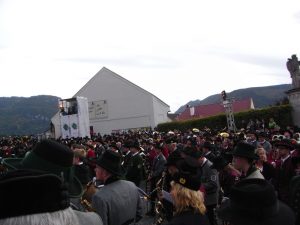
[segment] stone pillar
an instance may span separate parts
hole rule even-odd
[[[298,125],[296,126],[300,127],[300,88],[296,88],[288,91],[285,93],[288,95],[289,101],[293,109],[292,113],[293,121],[294,125]]]

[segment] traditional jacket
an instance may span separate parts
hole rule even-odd
[[[292,178],[295,174],[294,166],[292,162],[292,158],[290,157],[289,157],[283,162],[283,164],[281,160],[276,161],[276,169],[275,182],[275,186],[278,192],[278,198],[282,201],[288,204],[289,204],[289,185]]]
[[[138,189],[135,184],[129,181],[120,180],[110,179],[105,183],[104,187],[99,190],[95,194],[92,199],[92,206],[101,217],[104,225],[117,225],[130,224],[141,219],[142,217],[142,212],[141,201]]]

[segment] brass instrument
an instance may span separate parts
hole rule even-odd
[[[165,184],[166,173],[165,170],[162,174],[162,177],[160,179],[156,184],[157,195],[158,197],[157,201],[155,203],[155,209],[156,217],[153,225],[158,225],[162,224],[165,219],[165,216],[163,210],[163,205],[159,198],[162,194],[163,186],[164,188]]]
[[[99,188],[96,186],[95,181],[94,179],[87,184],[82,196],[81,197],[80,201],[81,205],[85,208],[86,211],[91,212],[95,212],[95,210],[92,206],[92,198],[93,196]]]

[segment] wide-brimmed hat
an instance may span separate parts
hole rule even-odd
[[[24,158],[8,158],[3,160],[3,164],[10,170],[21,169],[28,169],[44,171],[50,173],[54,174],[60,177],[63,177],[64,181],[67,185],[69,191],[70,197],[79,197],[82,195],[83,189],[81,184],[79,180],[75,177],[74,172],[73,162],[74,154],[72,150],[68,147],[55,141],[49,140],[43,140],[37,144]]]
[[[121,158],[119,154],[110,150],[108,150],[103,153],[103,154],[96,162],[96,164],[109,172],[114,175],[120,176],[124,175],[124,170],[121,165]]]
[[[295,149],[295,145],[288,139],[284,139],[279,141],[274,142],[274,146],[277,147],[283,147],[289,150],[291,150]]]
[[[197,191],[200,189],[201,183],[200,179],[199,178],[198,179],[196,175],[192,170],[195,168],[191,168],[191,171],[189,170],[187,164],[185,167],[185,171],[182,170],[174,175],[173,180],[175,182],[181,185],[186,188],[196,191]]]
[[[221,156],[218,156],[216,157],[211,160],[213,164],[211,167],[213,169],[215,169],[219,171],[224,169],[229,163],[225,158]]]
[[[67,189],[64,186],[61,178],[53,174],[45,173],[41,171],[23,170],[12,170],[0,176],[0,219],[42,213],[49,213],[65,209],[70,206],[70,201]]]
[[[272,185],[268,181],[261,179],[244,179],[232,187],[230,193],[229,199],[222,203],[220,207],[217,211],[219,218],[225,221],[231,222],[234,224],[249,224],[254,225],[258,224],[271,225],[290,225],[295,224],[295,216],[292,210],[287,206],[283,203],[278,200],[277,199],[275,191]]]
[[[181,155],[179,151],[177,150],[173,152],[172,152],[167,159],[167,164],[166,162],[165,166],[173,166],[178,167],[181,161],[185,160],[184,159]]]
[[[239,142],[231,153],[230,151],[229,154],[232,154],[233,156],[237,156],[249,159],[253,159],[254,160],[258,159],[258,157],[255,153],[255,147],[253,145],[243,142]]]

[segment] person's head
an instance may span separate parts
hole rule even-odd
[[[117,142],[116,145],[117,149],[121,149],[122,145],[122,143],[121,142]]]
[[[174,201],[175,211],[177,214],[186,211],[187,209],[191,209],[202,214],[204,214],[206,210],[204,203],[204,199],[203,195],[200,191],[200,182],[192,175],[188,173],[179,173],[175,175],[174,179],[171,183],[171,195]]]
[[[249,141],[255,141],[257,138],[256,134],[253,132],[248,132],[246,135],[246,140]]]
[[[96,165],[95,169],[96,179],[102,182],[105,182],[108,178],[112,176],[112,174],[108,171],[100,166]]]
[[[68,188],[71,197],[81,197],[83,190],[83,188],[80,182],[74,174],[73,162],[74,156],[74,152],[68,147],[55,141],[50,140],[46,139],[36,144],[32,151],[29,152],[25,158],[8,158],[3,161],[4,165],[11,170],[22,169],[27,169],[43,171],[49,173],[59,176],[64,178],[64,181]]]
[[[169,155],[168,159],[167,157],[167,162],[165,166],[166,166],[168,171],[171,176],[173,176],[177,173],[179,172],[179,168],[184,159],[183,159],[178,151],[176,151]]]
[[[265,149],[261,147],[262,148],[257,148],[255,152],[256,154],[257,155],[258,155],[260,161],[263,162],[267,161],[267,157]]]
[[[233,165],[236,169],[245,171],[252,165],[254,160],[258,158],[257,157],[255,153],[255,148],[251,145],[244,142],[239,142],[231,153],[233,156]]]
[[[159,142],[155,145],[155,150],[156,154],[158,154],[162,153],[163,148],[164,144],[165,143]]]
[[[74,152],[73,165],[77,165],[81,162],[82,162],[83,159],[86,158],[86,153],[85,149],[81,148],[76,148],[72,151]]]
[[[131,144],[128,140],[127,142],[125,142],[122,149],[123,153],[128,153],[126,152],[130,151]]]
[[[259,132],[258,138],[259,142],[263,143],[266,139],[266,135],[267,136],[265,132],[261,132],[260,134]]]
[[[291,141],[287,139],[283,139],[283,140],[275,142],[275,144],[274,144],[277,149],[279,153],[279,157],[283,158],[287,157],[290,153],[290,152],[293,148]]]
[[[220,207],[217,211],[218,217],[225,221],[227,221],[233,225],[281,225],[283,224],[288,225],[295,225],[295,216],[292,210],[286,205],[278,200],[277,199],[275,190],[273,186],[267,181],[263,179],[244,179],[239,182],[232,187],[230,192],[229,199],[223,202]]]
[[[121,164],[121,158],[119,154],[110,150],[108,150],[103,153],[103,154],[96,162],[96,169],[95,167],[96,176],[97,180],[104,182],[110,177],[113,176],[117,177],[122,176],[124,171],[123,170]]]
[[[70,207],[70,202],[67,189],[65,187],[61,178],[53,174],[48,174],[43,172],[30,170],[14,170],[0,176],[0,197],[1,201],[0,208],[0,224],[5,225],[17,224],[28,225],[34,224],[47,225],[61,225],[66,224],[70,225],[72,224],[76,225],[79,224],[77,217],[74,212]],[[19,205],[15,203],[19,201]]]
[[[136,153],[140,151],[140,143],[136,140],[137,141],[133,141],[130,146],[130,150],[132,153]]]
[[[203,153],[207,153],[207,152],[211,151],[211,149],[212,147],[210,142],[206,141],[205,141],[202,146],[202,151]]]

